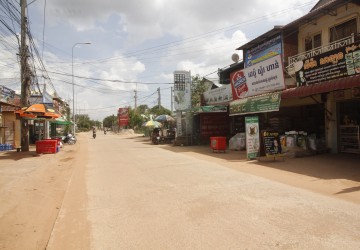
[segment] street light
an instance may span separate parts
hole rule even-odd
[[[72,47],[72,78],[73,94],[73,133],[75,136],[75,93],[74,76],[74,48],[76,45],[83,44],[92,44],[89,42],[84,42],[80,43],[75,43]]]

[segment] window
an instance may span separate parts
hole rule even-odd
[[[319,34],[317,34],[311,37],[311,36],[306,37],[305,40],[305,51],[307,51],[311,50],[315,48],[321,47],[322,44],[321,39],[321,33]]]
[[[174,90],[177,91],[185,91],[185,74],[175,74],[174,77],[174,82],[175,80],[174,86]]]
[[[330,42],[333,42],[338,40],[349,36],[354,33],[355,35],[357,32],[357,25],[356,18],[355,18],[346,22],[330,28]]]

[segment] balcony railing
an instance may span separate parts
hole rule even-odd
[[[288,58],[288,64],[287,68],[289,72],[294,73],[294,63],[305,60],[324,53],[333,50],[346,46],[355,42],[355,34],[352,34],[351,36],[335,41],[327,45],[323,46],[307,51],[301,53],[294,56]]]

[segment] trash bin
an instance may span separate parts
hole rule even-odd
[[[215,152],[221,152],[219,151],[225,152],[226,150],[227,145],[226,142],[226,137],[210,137],[210,146],[214,153]]]

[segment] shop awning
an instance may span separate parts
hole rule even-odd
[[[297,98],[310,96],[312,95],[324,93],[338,90],[347,89],[355,87],[360,87],[360,75],[355,75],[357,76],[347,77],[341,78],[329,81],[311,85],[307,86],[303,86],[294,88],[287,89],[282,91],[281,97],[282,99],[293,98]]]

